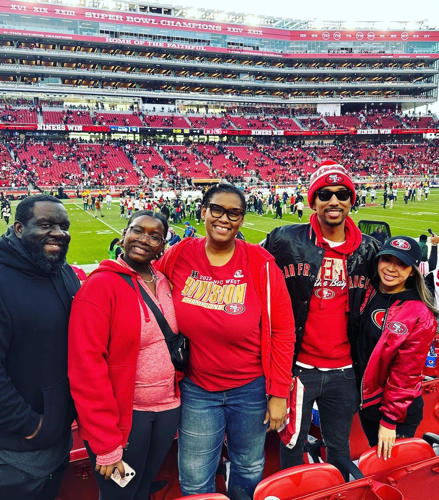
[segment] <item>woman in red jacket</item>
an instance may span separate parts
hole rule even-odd
[[[405,437],[413,437],[423,415],[423,402],[421,394],[422,372],[430,345],[436,332],[437,324],[433,302],[418,268],[421,256],[421,249],[414,239],[402,235],[388,239],[377,256],[377,280],[368,290],[361,310],[360,333],[356,347],[359,373],[362,377],[361,389],[362,397],[360,417],[363,428],[371,446],[377,445],[377,454],[385,459],[389,458],[396,438]]]
[[[190,339],[190,360],[186,376],[181,384],[182,398],[182,418],[179,430],[179,474],[183,495],[215,492],[215,475],[220,459],[225,433],[230,463],[229,492],[240,490],[242,499],[245,494],[251,497],[257,484],[261,479],[264,466],[264,445],[267,428],[277,430],[284,423],[292,375],[291,371],[294,342],[294,321],[289,297],[283,276],[274,259],[265,249],[235,238],[244,220],[246,202],[242,191],[228,184],[219,184],[209,189],[204,196],[202,214],[206,230],[206,238],[187,238],[169,249],[158,264],[174,285],[172,290],[180,331]]]
[[[77,411],[80,434],[85,441],[99,486],[101,500],[149,499],[151,483],[158,471],[174,438],[180,415],[180,401],[176,381],[176,375],[163,334],[155,318],[142,297],[141,288],[159,306],[173,331],[177,333],[177,324],[168,281],[162,274],[154,270],[151,264],[163,251],[168,225],[163,217],[150,211],[143,210],[135,213],[129,220],[123,236],[124,253],[115,260],[105,260],[89,277],[76,296],[71,311],[69,333],[69,374],[71,389]],[[137,473],[124,489],[109,479],[116,468],[123,477],[126,463]],[[121,275],[129,276],[129,284]]]

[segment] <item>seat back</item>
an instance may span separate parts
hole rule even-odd
[[[360,456],[359,463],[359,467],[364,476],[373,475],[415,463],[435,456],[434,450],[427,442],[419,438],[406,438],[397,440],[392,448],[391,457],[385,461],[383,458],[378,458],[376,446],[365,452]]]
[[[403,494],[397,489],[387,484],[384,484],[369,478],[362,478],[357,480],[307,495],[298,497],[293,497],[297,500],[336,500],[340,499],[347,500],[404,500]]]
[[[265,498],[272,496],[280,500],[288,500],[295,498],[324,489],[343,484],[344,480],[338,469],[331,465],[326,463],[320,463],[318,464],[311,464],[301,465],[289,468],[276,473],[262,480],[257,486],[254,495],[254,500],[265,500]]]
[[[174,499],[175,500],[229,500],[228,497],[222,494],[218,493],[204,493],[202,494],[198,494],[181,497]]]

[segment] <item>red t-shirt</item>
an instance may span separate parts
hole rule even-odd
[[[187,375],[193,382],[209,391],[225,390],[241,386],[262,375],[260,322],[261,318],[261,306],[248,265],[246,250],[238,239],[236,245],[234,255],[226,265],[217,267],[210,264],[205,251],[205,238],[195,238],[180,251],[176,265],[171,269],[167,269],[167,254],[177,250],[177,245],[168,250],[158,267],[171,279],[173,297],[179,330],[190,339],[190,362]]]
[[[350,345],[347,334],[348,320],[348,287],[346,277],[346,264],[344,260],[344,256],[332,249],[326,247],[322,265],[315,282],[300,352],[298,356],[299,362],[319,368],[340,368],[352,364]]]

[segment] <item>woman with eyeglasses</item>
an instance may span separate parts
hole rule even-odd
[[[168,224],[163,215],[147,210],[141,210],[132,215],[123,234],[122,245],[125,252],[115,260],[105,260],[89,277],[75,298],[70,317],[69,338],[69,375],[72,395],[77,409],[80,435],[85,441],[99,487],[101,500],[148,499],[153,481],[173,441],[180,416],[180,399],[176,375],[163,334],[154,315],[143,299],[141,291],[146,292],[161,310],[173,331],[177,332],[177,324],[168,280],[151,265],[163,253]],[[125,475],[126,463],[136,474],[123,489],[109,478],[114,474]]]
[[[215,492],[215,475],[220,461],[224,435],[226,435],[228,454],[231,463],[228,487],[230,494],[236,490],[252,498],[255,487],[261,479],[264,466],[264,447],[266,431],[279,429],[284,422],[291,379],[291,367],[294,343],[294,323],[290,301],[283,276],[270,254],[260,247],[235,238],[244,221],[246,202],[242,191],[229,184],[217,184],[205,193],[202,203],[202,218],[205,224],[206,237],[186,239],[169,249],[158,263],[159,268],[170,280],[179,329],[190,340],[190,360],[186,375],[181,384],[182,416],[178,434],[179,444],[179,473],[181,488],[184,495]]]

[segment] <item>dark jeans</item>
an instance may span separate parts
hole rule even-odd
[[[298,376],[304,386],[304,396],[300,431],[295,448],[289,449],[281,442],[280,454],[281,468],[283,469],[297,465],[303,464],[304,447],[311,423],[312,409],[314,402],[317,402],[320,418],[320,427],[327,454],[327,462],[337,466],[341,460],[350,460],[349,436],[353,417],[358,408],[359,396],[353,368],[325,371],[315,369],[308,369],[294,366],[294,375]]]
[[[65,460],[54,472],[47,476],[42,478],[36,478],[20,470],[8,465],[0,464],[0,498],[6,500],[55,500],[56,495],[60,487],[63,475],[69,463],[69,455]]]
[[[105,480],[99,473],[94,472],[100,490],[100,500],[149,500],[151,483],[158,473],[162,463],[173,441],[180,418],[180,408],[160,412],[133,411],[133,419],[128,444],[123,453],[123,460],[135,470],[136,475],[123,489],[111,480]],[[96,462],[96,457],[86,442],[87,450],[94,470]]]
[[[410,437],[414,436],[417,428],[422,420],[423,416],[423,411],[424,403],[421,395],[412,402],[412,403],[408,408],[406,418],[404,422],[396,425],[396,438]],[[376,446],[378,442],[378,430],[382,414],[379,410],[379,405],[374,405],[372,406],[361,410],[359,414],[362,427],[371,447]]]

